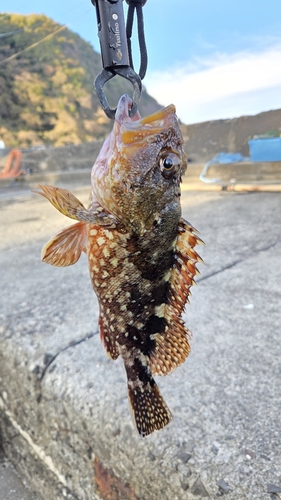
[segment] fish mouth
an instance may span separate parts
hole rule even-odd
[[[116,112],[115,123],[115,132],[119,132],[121,141],[126,145],[143,143],[153,136],[160,134],[164,130],[174,127],[177,122],[176,111],[176,107],[172,104],[157,111],[143,118],[142,119],[138,111],[133,117],[129,117],[129,111],[132,105],[132,100],[127,95],[123,95],[119,101]]]

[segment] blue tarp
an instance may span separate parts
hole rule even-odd
[[[251,161],[256,162],[266,162],[281,161],[281,137],[273,137],[269,138],[253,139],[248,141],[250,152],[250,157]]]
[[[226,164],[231,163],[235,163],[249,160],[241,154],[239,153],[233,153],[219,152],[210,162],[208,162],[213,164],[216,163]]]

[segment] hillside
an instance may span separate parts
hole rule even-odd
[[[89,44],[76,34],[43,15],[31,15],[27,16],[11,14],[0,20],[0,137],[7,147],[26,147],[42,145],[61,146],[91,141],[105,136],[112,126],[102,110],[93,88],[94,79],[101,69],[100,55]],[[105,85],[110,105],[115,106],[119,97],[124,93],[132,94],[132,87],[126,80],[116,77]],[[159,105],[144,89],[140,109],[143,115],[159,109]],[[57,33],[38,43],[42,39],[57,31]],[[24,50],[32,44],[37,44],[32,49]],[[18,56],[10,60],[5,60],[18,53]]]

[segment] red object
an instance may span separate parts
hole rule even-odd
[[[22,157],[22,153],[19,149],[14,149],[10,151],[4,170],[0,174],[0,178],[15,178],[23,174],[27,174],[25,170],[20,170],[20,166]]]

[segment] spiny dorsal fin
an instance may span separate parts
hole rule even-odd
[[[152,336],[156,343],[155,348],[149,356],[148,363],[152,374],[165,375],[172,371],[184,362],[190,351],[190,343],[191,334],[185,326],[181,317],[186,303],[190,294],[190,287],[195,284],[194,277],[199,272],[196,266],[197,262],[202,260],[193,248],[197,244],[203,243],[201,239],[196,235],[196,230],[187,222],[181,218],[179,225],[178,236],[173,268],[171,273],[169,290],[167,302],[163,311],[163,315],[167,322],[167,326],[165,332],[161,334],[156,333]]]
[[[87,225],[83,222],[78,222],[62,230],[43,247],[41,255],[42,261],[59,267],[66,267],[75,264],[80,258],[82,251],[86,252],[87,240]]]

